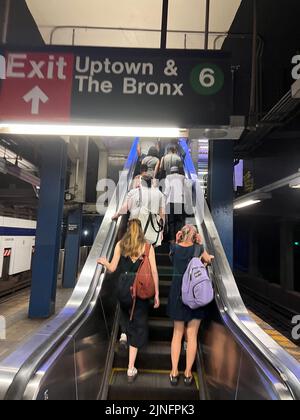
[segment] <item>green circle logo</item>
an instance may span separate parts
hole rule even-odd
[[[191,75],[191,80],[190,78],[192,88],[199,94],[204,95],[213,95],[219,92],[223,88],[225,80],[224,74],[222,70],[218,66],[214,64],[200,64],[193,69]]]

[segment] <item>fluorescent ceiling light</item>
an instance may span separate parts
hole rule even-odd
[[[254,205],[260,203],[264,200],[273,198],[271,193],[251,193],[243,197],[238,198],[234,203],[234,208],[235,210],[240,209]]]
[[[234,205],[234,209],[240,209],[251,206],[256,204],[261,203],[261,200],[248,200],[243,202],[242,202],[238,204],[236,204]]]
[[[296,179],[292,181],[289,185],[290,188],[295,189],[300,189],[300,178],[296,178]]]
[[[27,135],[58,136],[66,136],[109,137],[147,137],[174,138],[187,137],[188,133],[187,130],[177,128],[155,127],[118,127],[108,126],[86,125],[74,125],[38,124],[0,123],[0,133],[6,134]]]

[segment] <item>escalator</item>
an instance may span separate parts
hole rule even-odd
[[[171,352],[170,343],[172,339],[173,329],[173,324],[166,316],[166,310],[167,302],[172,276],[172,270],[170,266],[169,247],[167,244],[159,248],[157,256],[157,260],[160,283],[160,289],[161,305],[158,310],[151,309],[150,313],[149,332],[149,345],[141,351],[138,356],[138,362],[139,374],[135,382],[129,386],[127,380],[128,354],[120,349],[116,344],[112,373],[109,385],[108,400],[130,400],[134,397],[135,400],[158,400],[191,401],[200,399],[198,376],[196,370],[194,376],[195,380],[193,386],[189,387],[184,386],[183,379],[176,388],[170,385],[169,378],[171,358]],[[183,372],[185,368],[185,357],[184,348],[182,350],[179,369]]]
[[[168,249],[165,245],[159,250],[158,259],[162,305],[158,311],[151,310],[149,346],[140,353],[138,361],[139,376],[133,385],[128,386],[126,377],[127,355],[122,353],[118,347],[119,321],[119,311],[114,292],[115,279],[96,263],[99,256],[110,258],[126,224],[121,220],[117,223],[111,221],[111,217],[122,205],[133,178],[137,157],[137,140],[132,147],[114,195],[107,210],[100,230],[70,301],[58,316],[8,358],[0,362],[0,400],[118,400],[153,400],[244,400],[300,400],[300,365],[261,330],[250,317],[242,301],[210,213],[203,197],[186,143],[181,144],[186,153],[185,166],[186,177],[194,184],[191,193],[191,204],[193,208],[193,220],[202,234],[207,248],[216,258],[210,272],[216,291],[216,298],[212,308],[210,320],[202,324],[199,340],[199,349],[194,371],[195,382],[193,387],[187,389],[182,383],[176,388],[171,388],[168,377],[170,369],[170,341],[172,333],[172,325],[165,315],[166,300],[171,279],[168,257]],[[184,368],[184,353],[183,349],[180,369]]]

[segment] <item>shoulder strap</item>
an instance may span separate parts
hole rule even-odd
[[[196,244],[195,246],[195,250],[193,258],[197,258],[201,257],[202,253],[203,255],[204,250],[204,246],[202,245]]]
[[[151,245],[147,242],[145,246],[145,256],[148,257],[149,257],[151,248]]]
[[[144,229],[144,234],[146,234],[151,221],[152,216],[150,207],[151,201],[151,188],[150,191],[150,196],[148,196],[147,208],[149,213],[149,215],[146,225]],[[140,211],[141,213],[141,209],[140,207]]]

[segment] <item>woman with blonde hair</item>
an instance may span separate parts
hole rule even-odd
[[[119,288],[122,289],[122,283],[129,274],[134,278],[143,260],[145,254],[150,248],[149,256],[149,260],[155,287],[154,309],[158,309],[160,305],[159,294],[159,281],[154,248],[147,243],[143,232],[141,223],[138,219],[129,220],[128,229],[122,240],[116,246],[113,258],[110,264],[105,258],[99,258],[98,263],[103,265],[109,272],[114,273],[117,269],[120,273],[119,283]],[[128,382],[131,383],[136,379],[138,372],[135,366],[138,350],[145,346],[148,340],[149,300],[142,300],[137,298],[132,320],[130,320],[130,316],[132,307],[120,302],[123,327],[129,346],[129,351]]]
[[[197,339],[201,321],[205,318],[206,312],[205,308],[193,310],[183,304],[182,299],[182,285],[183,277],[192,258],[197,257],[201,258],[204,263],[210,264],[214,257],[208,254],[204,248],[201,237],[194,226],[190,225],[186,225],[176,236],[176,244],[171,247],[171,257],[173,264],[173,278],[169,298],[167,311],[168,315],[174,322],[174,331],[171,349],[172,365],[172,371],[170,377],[171,385],[176,386],[179,381],[179,376],[178,367],[181,353],[182,343],[185,333],[187,341],[186,366],[184,381],[185,385],[190,386],[193,381],[192,369],[196,358],[197,348]]]

